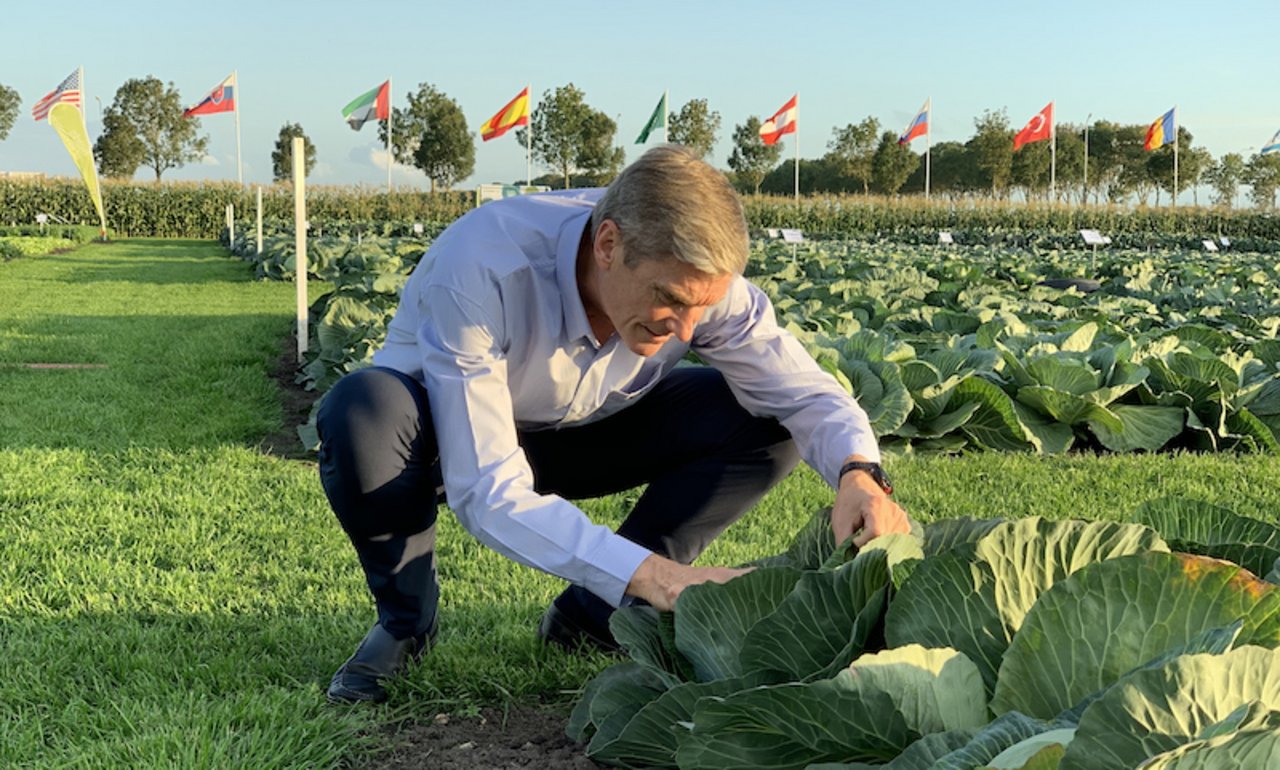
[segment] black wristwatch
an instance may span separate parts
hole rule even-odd
[[[847,472],[858,470],[868,473],[887,495],[891,495],[893,491],[893,486],[888,476],[878,463],[862,461],[852,461],[843,465],[840,469],[837,484]]]

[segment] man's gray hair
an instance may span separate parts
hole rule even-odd
[[[748,233],[739,197],[725,176],[682,146],[669,144],[652,148],[621,172],[595,207],[592,217],[593,236],[607,218],[619,227],[625,261],[629,266],[640,260],[673,257],[707,274],[741,274],[744,270],[748,252]]]

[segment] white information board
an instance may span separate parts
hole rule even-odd
[[[782,240],[787,243],[804,243],[804,238],[802,232],[798,229],[780,229]]]
[[[1099,231],[1091,229],[1081,229],[1079,232],[1085,244],[1092,246],[1105,245],[1110,243],[1110,239],[1101,235]]]
[[[1216,243],[1214,241],[1206,239],[1202,241],[1202,245],[1205,252],[1216,252],[1219,250]]]
[[[939,231],[938,236],[938,244],[953,245],[954,241],[951,231]]]

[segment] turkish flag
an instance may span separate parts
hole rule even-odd
[[[1025,144],[1050,139],[1053,131],[1053,102],[1051,102],[1028,122],[1014,137],[1014,151],[1019,150]]]

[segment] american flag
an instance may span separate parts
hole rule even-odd
[[[32,115],[36,121],[45,119],[54,105],[63,102],[79,107],[81,103],[81,71],[78,67],[73,73],[66,78],[57,88],[38,101],[33,108]]]

